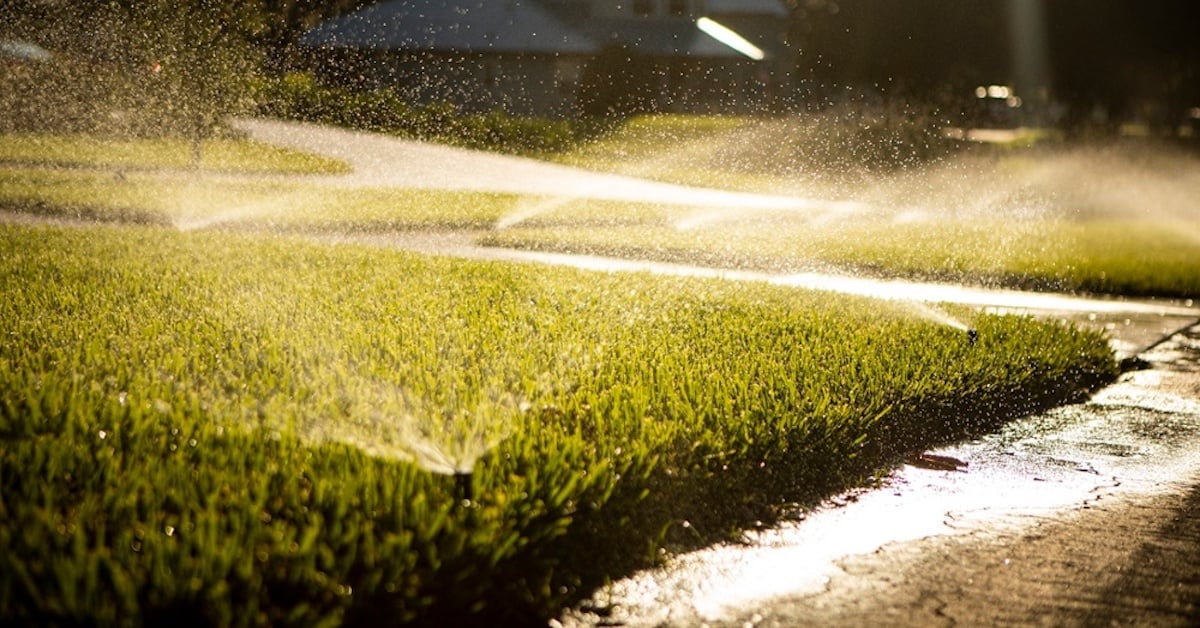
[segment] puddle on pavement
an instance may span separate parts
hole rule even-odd
[[[1013,422],[994,434],[933,452],[969,462],[965,471],[938,471],[908,466],[896,470],[881,487],[836,498],[799,521],[747,535],[744,545],[722,545],[670,558],[665,566],[615,582],[582,608],[603,609],[605,616],[575,610],[559,620],[566,626],[614,625],[645,626],[716,624],[751,615],[773,599],[820,593],[846,557],[870,553],[884,546],[938,535],[1010,533],[1047,519],[1059,519],[1100,500],[1117,501],[1190,488],[1182,482],[1200,472],[1200,324],[1143,354],[1151,369],[1129,373],[1084,404],[1064,407]]]

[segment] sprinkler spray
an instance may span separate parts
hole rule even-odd
[[[969,344],[973,345],[977,342],[978,338],[978,331],[975,329],[967,329],[967,335]]]

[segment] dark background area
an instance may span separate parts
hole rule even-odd
[[[1012,19],[1014,0],[793,0],[789,38],[797,52],[797,82],[801,97],[809,101],[875,94],[940,99],[960,97],[979,85],[1015,83],[1014,61],[1022,44],[1013,37],[1021,33]],[[1189,0],[1041,0],[1047,96],[1061,103],[1067,120],[1096,116],[1112,119],[1139,117],[1148,122],[1169,123],[1200,103],[1200,2]]]
[[[1071,126],[1109,126],[1132,121],[1164,129],[1200,122],[1188,116],[1200,103],[1200,1],[1180,0],[786,0],[790,15],[779,27],[792,57],[775,66],[782,71],[780,107],[814,108],[849,100],[914,102],[938,106],[949,115],[973,105],[972,94],[979,85],[1014,85],[1037,122]],[[256,71],[270,77],[301,66],[305,56],[296,43],[305,31],[320,21],[369,3],[363,0],[142,0],[9,0],[0,5],[0,38],[23,38],[65,54],[81,63],[144,67],[165,59],[192,68],[177,92],[191,85],[220,85],[245,77],[245,66],[213,63],[239,49],[254,52]],[[1040,8],[1043,31],[1032,35],[1012,17],[1016,6]],[[1038,86],[1022,85],[1017,60],[1023,56],[1041,60]],[[152,15],[174,16],[189,28],[182,37]]]

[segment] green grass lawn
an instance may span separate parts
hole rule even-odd
[[[673,114],[642,115],[629,118],[604,135],[547,158],[565,164],[683,184],[755,192],[806,193],[815,188],[843,194],[848,186],[859,186],[865,178],[900,169],[919,166],[964,150],[968,145],[947,140],[939,135],[936,121],[921,113],[878,110],[836,109],[824,112],[776,117],[708,116]]]
[[[920,118],[888,124],[869,115],[830,114],[760,119],[666,115],[634,117],[607,136],[556,157],[564,163],[681,183],[804,197],[812,207],[790,211],[773,211],[675,207],[631,207],[604,213],[567,204],[485,237],[484,242],[498,246],[595,254],[772,271],[820,270],[1032,289],[1180,298],[1200,297],[1200,159],[1173,147],[1134,142],[1079,146],[1052,140],[1003,146],[932,146],[919,155],[900,148],[924,132]],[[894,161],[875,153],[895,149]]]
[[[981,154],[948,154],[907,167],[855,178],[852,185],[827,174],[836,164],[806,169],[794,154],[809,143],[827,145],[832,134],[860,140],[864,124],[842,121],[806,140],[806,129],[825,118],[768,120],[682,116],[634,117],[615,132],[555,159],[600,170],[615,170],[667,180],[764,192],[788,192],[816,199],[815,209],[786,212],[736,211],[649,204],[526,198],[500,194],[337,188],[310,181],[153,171],[183,157],[185,143],[123,143],[108,166],[135,158],[150,169],[117,174],[91,153],[77,147],[90,145],[86,138],[0,138],[0,154],[33,154],[0,167],[0,207],[21,212],[102,221],[169,225],[184,229],[233,228],[317,233],[382,232],[401,230],[491,229],[502,219],[542,205],[543,210],[509,228],[485,235],[483,242],[497,246],[588,253],[785,272],[812,269],[1044,290],[1181,298],[1200,296],[1200,224],[1194,199],[1200,196],[1200,178],[1194,157],[1138,146],[989,148]],[[265,148],[228,141],[227,146],[241,146],[242,172],[266,172],[278,167]],[[70,156],[93,169],[46,169],[11,164],[62,161]],[[835,203],[850,201],[862,209],[848,212]],[[822,161],[819,151],[805,159]]]
[[[82,135],[0,134],[0,164],[16,164],[82,168],[126,169],[132,170],[187,169],[193,167],[192,142],[179,138],[157,139],[109,139]],[[233,172],[247,174],[340,174],[348,171],[347,166],[338,161],[315,155],[240,139],[214,138],[202,141],[199,169],[203,171]]]
[[[753,126],[749,118],[670,115],[651,115],[631,118],[606,135],[581,144],[576,149],[546,157],[554,161],[578,167],[691,185],[710,187],[717,186],[732,189],[760,189],[763,179],[747,173],[735,173],[715,160],[714,149],[736,143],[736,138]]]
[[[0,622],[282,624],[394,623],[520,625],[542,622],[607,581],[654,562],[660,552],[721,540],[830,492],[867,481],[904,454],[994,427],[1009,418],[1077,398],[1116,377],[1116,365],[1103,336],[1062,324],[950,311],[980,332],[978,343],[903,306],[763,285],[455,260],[344,244],[316,244],[286,234],[383,233],[405,230],[488,229],[487,243],[782,271],[817,268],[1058,289],[1168,296],[1195,296],[1197,241],[1186,194],[1156,196],[1152,172],[1191,182],[1177,161],[1149,161],[1134,200],[1162,202],[1136,222],[1109,204],[1129,183],[1114,174],[1104,197],[1052,188],[1073,210],[1046,210],[1024,202],[1046,190],[979,189],[1013,211],[945,210],[954,168],[887,175],[857,190],[872,207],[902,196],[914,207],[943,211],[914,221],[903,211],[713,214],[696,208],[433,191],[353,189],[251,174],[338,172],[340,165],[242,143],[207,147],[200,172],[186,172],[187,144],[102,144],[83,138],[0,137],[0,209],[96,224],[0,227],[0,548]],[[603,169],[638,161],[643,175],[696,183],[721,174],[725,186],[758,191],[811,189],[821,178],[762,160],[761,132],[743,119],[638,118],[624,131],[560,159]],[[991,163],[1001,171],[1046,180],[1046,167],[1017,152]],[[746,159],[695,158],[716,137]],[[654,153],[682,130],[691,133],[673,158]],[[510,229],[493,230],[498,220],[539,208]]]
[[[418,229],[477,229],[489,227],[517,206],[518,197],[502,194],[411,190],[340,188],[314,183],[262,179],[167,176],[145,173],[129,174],[117,179],[109,173],[0,168],[0,205],[11,210],[43,216],[109,222],[173,226],[181,229],[214,228],[318,232],[369,232]]]
[[[450,260],[347,245],[329,246],[276,236],[142,226],[38,227],[6,225],[0,236],[0,522],[0,618],[3,622],[301,624],[385,622],[524,624],[542,620],[610,578],[652,561],[657,549],[720,539],[791,502],[810,500],[867,479],[906,452],[986,429],[1016,415],[1077,397],[1115,377],[1116,367],[1103,336],[1056,323],[954,312],[979,330],[979,341],[893,305],[761,285]],[[446,471],[472,469],[469,495]]]
[[[482,243],[498,246],[597,254],[784,272],[815,269],[1034,289],[1184,298],[1200,295],[1200,274],[1193,260],[1200,259],[1200,223],[1172,216],[1135,219],[1101,215],[1078,220],[1044,214],[1014,218],[961,216],[905,221],[895,214],[836,217],[796,212],[725,212],[676,206],[569,200],[504,230],[485,234]],[[540,205],[540,199],[501,194],[385,189],[343,189],[312,183],[272,180],[189,178],[136,172],[117,179],[108,173],[12,168],[0,170],[0,204],[7,209],[46,216],[113,222],[168,225],[182,229],[227,228],[316,233],[376,233],[400,230],[492,229],[503,217]],[[709,213],[722,214],[717,220],[704,221]]]
[[[875,276],[972,283],[997,287],[1123,295],[1195,298],[1200,292],[1200,225],[1172,220],[1095,220],[1091,221],[1037,220],[1020,223],[972,219],[914,223],[901,223],[852,220],[817,225],[790,217],[723,222],[690,229],[678,228],[668,219],[631,225],[616,217],[611,223],[592,215],[578,222],[570,219],[556,223],[550,218],[485,235],[482,241],[493,246],[602,255],[777,272],[819,271],[864,273]]]

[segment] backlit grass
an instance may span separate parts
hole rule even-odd
[[[953,218],[906,223],[887,220],[850,220],[825,223],[780,216],[735,218],[693,228],[680,228],[660,219],[641,224],[606,224],[594,216],[580,223],[543,221],[486,235],[482,242],[497,246],[603,255],[778,272],[812,271],[854,272],[877,276],[974,283],[998,287],[1126,295],[1195,298],[1200,292],[1200,225],[1172,220],[1051,220],[1007,221]]]
[[[491,244],[773,270],[816,269],[1016,287],[1195,299],[1200,288],[1200,170],[1195,155],[1170,146],[1144,142],[1068,143],[1058,140],[1002,146],[947,147],[932,139],[924,152],[915,147],[934,124],[918,116],[837,107],[826,112],[773,119],[648,116],[631,119],[608,136],[558,157],[567,163],[684,183],[801,196],[813,209],[777,213],[702,209],[641,214],[641,221],[630,221],[627,213],[576,220],[566,210],[520,225],[524,229],[489,236]]]
[[[1034,289],[1185,298],[1200,296],[1200,224],[1171,217],[1132,220],[1103,216],[1078,220],[1035,216],[1009,219],[963,216],[905,221],[892,214],[832,219],[798,212],[723,211],[643,203],[542,199],[504,194],[397,189],[337,188],[314,182],[133,174],[118,178],[109,173],[0,168],[0,204],[8,209],[50,217],[174,226],[181,229],[244,229],[323,233],[377,233],[400,230],[491,229],[506,217],[534,210],[530,217],[507,229],[486,234],[480,241],[488,245],[606,255],[782,272],[815,269]],[[695,226],[679,227],[699,217]]]
[[[1017,414],[1076,397],[1115,376],[1114,360],[1100,334],[1032,319],[969,315],[980,340],[886,304],[759,285],[458,261],[348,246],[322,246],[278,237],[128,226],[78,229],[0,225],[0,490],[0,620],[4,623],[163,623],[180,620],[225,624],[424,623],[428,625],[526,625],[543,620],[605,580],[647,563],[662,544],[696,539],[676,531],[715,540],[791,501],[811,499],[864,479],[902,453],[987,427]],[[469,495],[447,474],[451,468],[473,469]]]
[[[574,224],[640,224],[649,216],[670,216],[674,210],[658,204],[587,200],[560,201],[553,199],[484,192],[381,188],[345,187],[295,179],[149,173],[133,173],[116,176],[112,173],[0,167],[0,209],[52,218],[172,226],[186,230],[214,228],[319,233],[360,233],[419,230],[490,229],[504,218],[533,208],[562,206]]]
[[[215,228],[271,229],[282,231],[354,231],[361,232],[423,228],[483,228],[491,225],[518,205],[513,195],[463,192],[348,188],[286,180],[179,175],[130,174],[117,178],[110,173],[59,171],[35,169],[0,169],[0,207],[50,217],[115,222],[169,225],[184,229]]]
[[[716,165],[714,151],[733,143],[736,136],[753,127],[753,119],[744,117],[725,117],[659,114],[632,117],[614,128],[611,132],[591,141],[581,143],[573,150],[549,156],[553,161],[594,170],[613,172],[659,180],[708,187],[718,186],[737,189],[756,188],[760,180],[748,175],[735,176],[726,165]]]
[[[83,135],[8,134],[0,134],[0,163],[85,168],[148,170],[161,169],[185,169],[193,167],[192,142],[184,138],[161,139],[114,139]],[[282,174],[339,174],[349,171],[346,165],[333,159],[251,141],[226,138],[213,138],[202,141],[199,169],[207,171]]]
[[[943,137],[940,128],[945,123],[930,113],[882,107],[849,105],[818,112],[769,117],[660,114],[631,117],[597,139],[579,143],[574,149],[548,157],[556,161],[580,167],[690,185],[756,192],[785,192],[811,194],[813,189],[842,194],[873,174],[918,167],[972,147]]]
[[[168,225],[183,229],[248,229],[321,234],[455,229],[487,230],[520,216],[513,228],[486,235],[485,244],[782,271],[813,269],[1033,289],[1181,298],[1200,296],[1200,225],[1194,200],[1200,189],[1194,157],[1160,148],[1120,145],[1070,147],[1055,145],[948,158],[931,165],[861,179],[853,186],[834,181],[786,154],[803,146],[778,147],[775,136],[802,143],[796,128],[820,119],[766,120],[685,116],[649,116],[632,119],[611,135],[557,158],[571,163],[691,183],[801,194],[812,208],[790,212],[762,212],[460,192],[335,187],[320,180],[202,173],[123,171],[111,165],[89,170],[55,170],[11,166],[0,169],[0,204],[5,210],[76,219]],[[78,146],[104,145],[82,138],[40,138],[36,144],[48,163],[71,158]],[[133,159],[162,163],[164,153],[143,142],[116,147],[114,160]],[[255,148],[245,154],[247,171],[269,171],[272,161]],[[842,141],[855,143],[865,121],[856,117]],[[82,148],[80,162],[96,165],[95,158]],[[682,178],[669,174],[674,169],[691,174]]]

